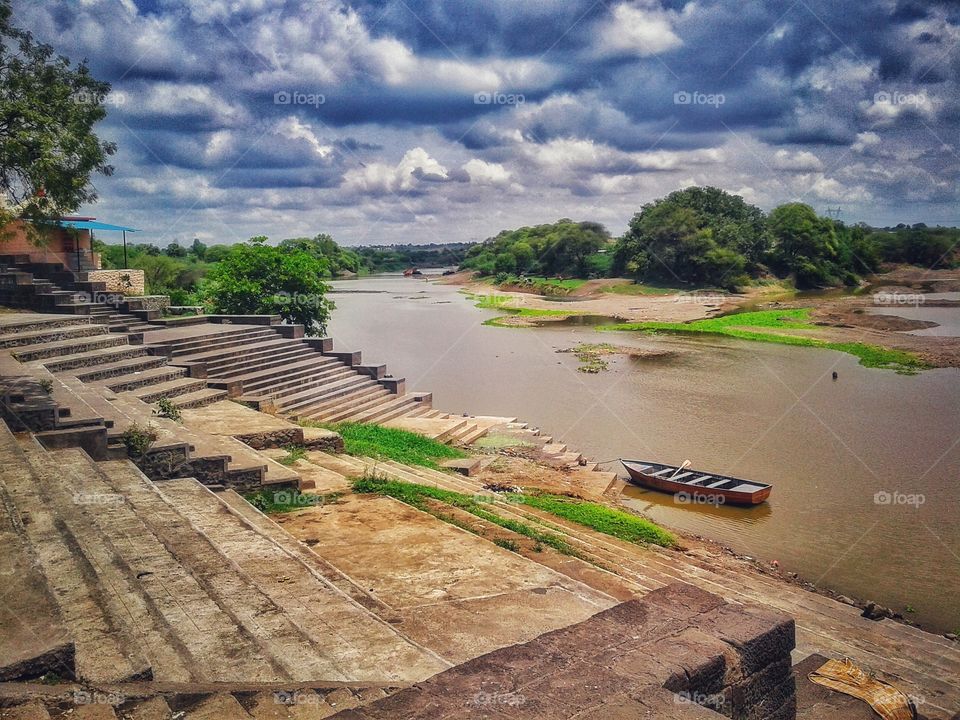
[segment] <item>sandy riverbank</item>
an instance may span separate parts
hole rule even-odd
[[[876,345],[884,348],[913,352],[932,367],[960,367],[960,338],[929,335],[910,335],[908,331],[931,327],[931,323],[897,316],[897,303],[878,303],[873,293],[795,297],[790,290],[779,285],[756,286],[737,294],[723,294],[709,291],[669,292],[658,294],[622,294],[608,290],[613,285],[626,283],[621,279],[588,281],[569,295],[556,299],[514,289],[505,289],[477,280],[472,273],[456,273],[437,282],[461,286],[465,292],[508,310],[545,311],[550,314],[539,316],[532,314],[505,315],[496,321],[497,326],[531,327],[584,315],[612,318],[624,322],[687,322],[710,317],[748,307],[757,310],[783,308],[813,307],[813,321],[821,327],[812,334],[825,341]],[[925,295],[960,291],[960,270],[927,270],[911,267],[901,267],[869,279],[874,292],[889,296]],[[960,301],[924,299],[921,304],[932,307],[960,307]],[[889,311],[877,313],[867,309]]]

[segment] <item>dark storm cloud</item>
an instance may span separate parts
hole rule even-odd
[[[338,226],[362,228],[378,216],[425,218],[463,227],[457,215],[468,205],[507,202],[513,217],[555,206],[566,215],[604,203],[626,219],[639,204],[688,182],[714,182],[768,205],[801,196],[826,203],[849,202],[865,220],[917,219],[917,201],[943,221],[955,213],[960,117],[960,6],[956,3],[808,0],[802,3],[659,0],[546,0],[542,2],[413,0],[308,2],[292,0],[63,0],[45,3],[14,0],[17,21],[74,59],[89,58],[93,73],[113,83],[116,98],[102,132],[121,144],[117,162],[129,208],[150,207],[133,196],[139,192],[172,207],[250,207],[251,224],[264,221],[289,188],[314,193],[290,215],[342,211]],[[124,202],[108,179],[97,181],[105,206]],[[396,209],[415,197],[416,211]],[[772,176],[776,168],[792,173],[788,179]]]

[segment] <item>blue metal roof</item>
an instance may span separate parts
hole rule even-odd
[[[124,226],[114,225],[97,221],[59,220],[56,224],[62,227],[68,227],[78,229],[116,231],[137,232],[140,230],[133,228]]]

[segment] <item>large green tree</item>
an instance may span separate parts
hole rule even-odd
[[[89,179],[93,173],[111,174],[112,168],[106,161],[115,151],[114,144],[101,141],[93,131],[93,126],[106,115],[104,103],[111,86],[92,77],[85,63],[73,66],[67,58],[56,55],[52,47],[36,41],[29,32],[13,26],[10,0],[0,0],[0,224],[18,218],[42,221],[75,211],[83,204],[93,202],[97,195]]]
[[[762,211],[741,198],[714,187],[689,187],[647,204],[632,219],[624,236],[618,241],[614,257],[613,272],[638,278],[699,284],[710,284],[732,288],[747,281],[747,272],[756,273],[770,243]]]
[[[267,237],[260,236],[234,246],[208,273],[205,291],[214,306],[215,312],[230,314],[278,314],[289,322],[304,325],[308,335],[324,334],[329,315],[334,306],[326,297],[329,287],[322,281],[328,268],[322,260],[307,250],[274,247],[266,244]]]
[[[852,257],[831,219],[819,216],[811,206],[803,203],[787,203],[776,208],[769,214],[768,223],[774,243],[771,253],[772,264],[780,274],[793,276],[798,287],[815,287],[855,281],[850,268]]]

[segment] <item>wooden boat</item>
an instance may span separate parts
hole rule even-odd
[[[765,501],[773,488],[767,484],[721,475],[711,474],[686,468],[659,463],[635,460],[620,460],[630,476],[632,482],[638,485],[678,495],[682,493],[691,504],[701,503],[722,504],[756,505]]]

